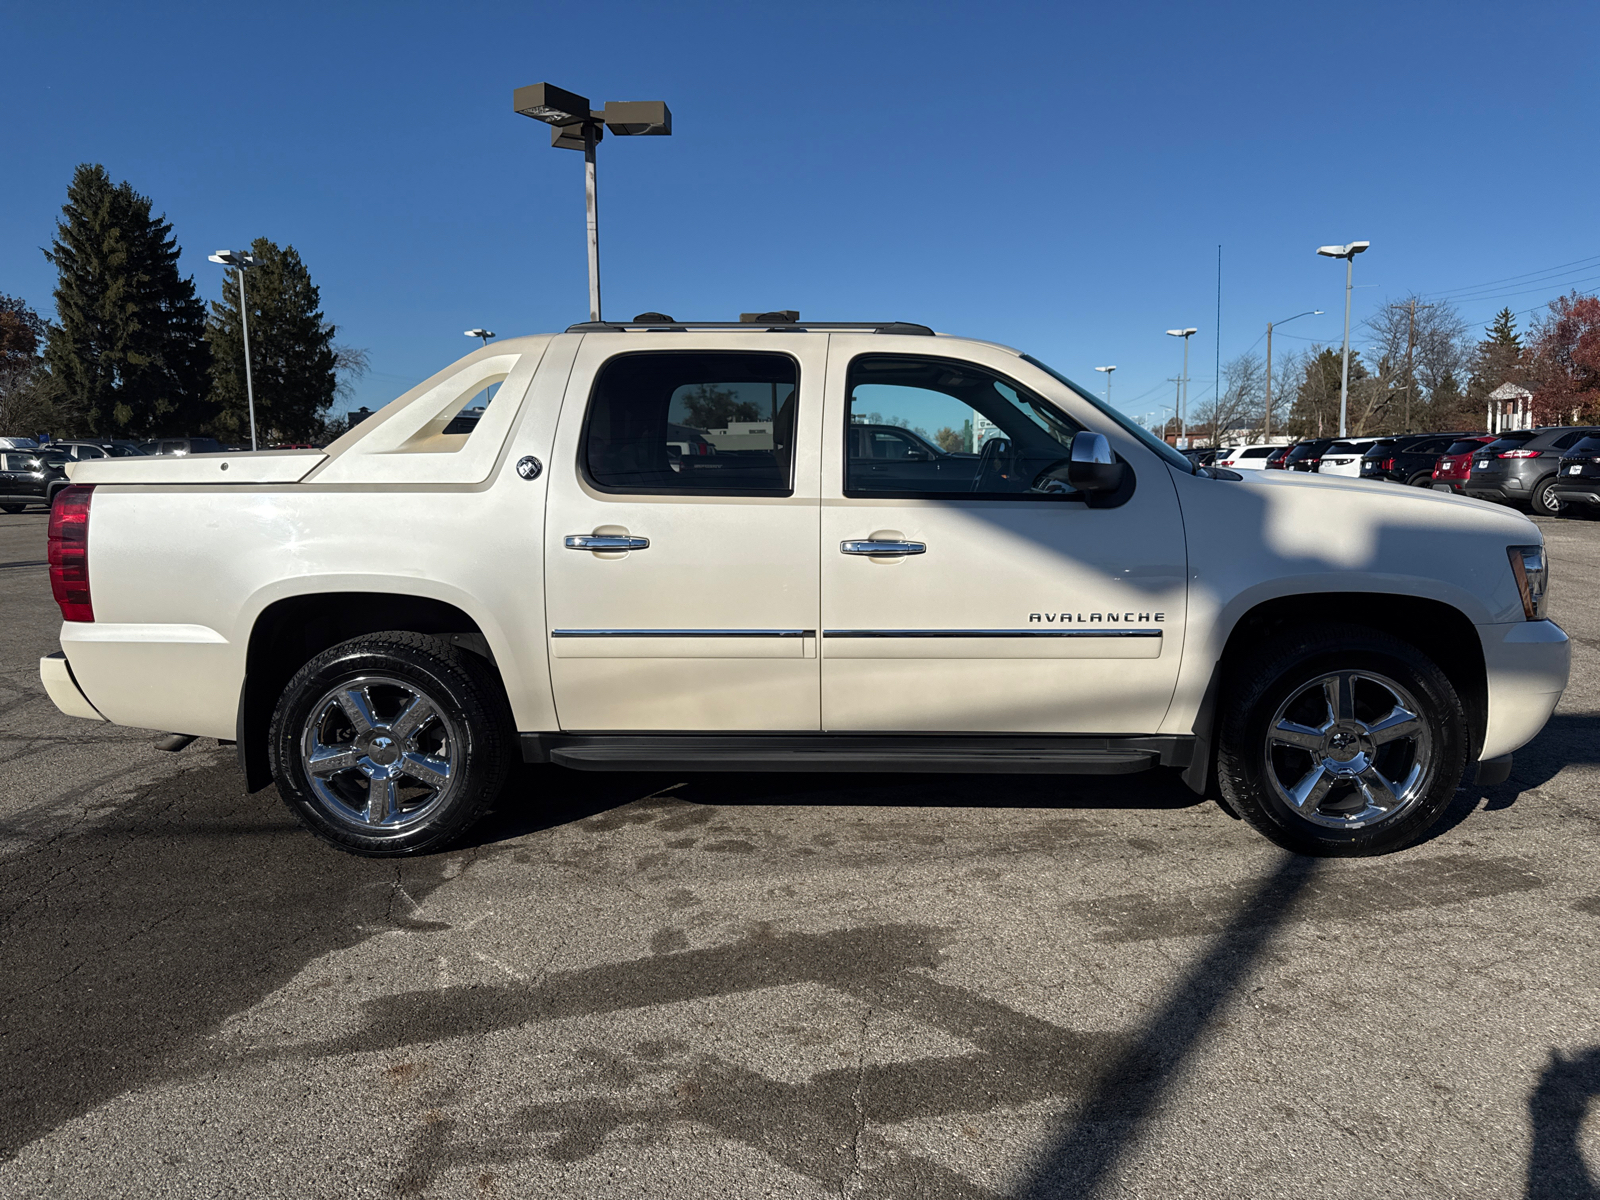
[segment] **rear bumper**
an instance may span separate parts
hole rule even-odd
[[[98,721],[106,720],[88,700],[79,687],[64,653],[58,651],[40,659],[40,677],[47,694],[58,709],[66,715]]]
[[[1531,740],[1544,727],[1567,685],[1570,667],[1570,645],[1564,632],[1551,621],[1518,622],[1477,626],[1486,664],[1488,703],[1487,721],[1480,761],[1506,756]]]
[[[1564,503],[1573,503],[1600,506],[1600,481],[1589,480],[1570,484],[1555,484],[1550,492]]]
[[[218,632],[205,626],[184,624],[129,624],[102,622],[65,622],[61,627],[61,646],[70,658],[77,687],[103,717],[115,724],[233,740],[243,671],[243,653]]]

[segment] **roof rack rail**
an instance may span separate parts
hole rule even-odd
[[[854,331],[896,335],[934,336],[934,330],[926,325],[896,321],[819,322],[808,321],[761,323],[738,321],[672,321],[658,322],[613,322],[609,321],[576,323],[566,329],[570,333],[646,331],[733,330],[757,332]]]

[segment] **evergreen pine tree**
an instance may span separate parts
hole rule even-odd
[[[140,437],[193,432],[210,416],[206,401],[207,349],[204,339],[204,305],[196,298],[193,279],[178,275],[179,248],[164,217],[152,217],[150,199],[135,192],[127,181],[113,185],[103,165],[81,164],[75,172],[47,259],[58,268],[57,323],[49,328],[44,357],[57,413],[78,432],[103,436]]]
[[[1520,349],[1520,337],[1516,331],[1515,316],[1507,306],[1499,312],[1494,321],[1486,330],[1486,341],[1495,345],[1516,347]]]
[[[249,308],[249,339],[258,436],[265,442],[314,438],[323,434],[325,417],[337,393],[339,354],[332,341],[337,328],[326,322],[320,309],[320,295],[297,251],[292,246],[281,248],[267,238],[257,238],[250,248],[256,265],[246,269],[245,290]],[[232,270],[226,274],[222,302],[213,304],[205,335],[212,347],[212,397],[218,411],[213,430],[224,439],[247,443],[250,435],[237,276]]]

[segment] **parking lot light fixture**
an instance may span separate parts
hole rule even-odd
[[[1339,434],[1341,438],[1347,437],[1348,362],[1349,354],[1349,330],[1354,256],[1367,250],[1370,245],[1370,241],[1357,241],[1344,245],[1325,245],[1317,249],[1317,255],[1333,258],[1343,258],[1347,263],[1347,278],[1342,361]]]
[[[485,347],[489,340],[497,336],[494,332],[481,328],[470,329],[464,332],[464,336],[481,338]]]
[[[552,127],[552,147],[584,151],[585,163],[590,320],[597,323],[602,320],[599,269],[597,191],[595,149],[608,129],[614,136],[667,136],[671,134],[671,112],[663,101],[608,101],[599,112],[591,109],[588,99],[545,82],[514,89],[513,108],[516,113],[547,123]]]
[[[1184,347],[1183,371],[1180,380],[1180,391],[1176,414],[1178,422],[1178,436],[1180,440],[1186,440],[1186,429],[1185,420],[1187,407],[1188,363],[1189,339],[1199,331],[1194,327],[1178,329],[1170,329],[1166,331],[1167,335],[1182,338]]]
[[[240,296],[240,309],[247,392],[247,399],[252,453],[258,449],[253,400],[253,389],[248,334],[247,305],[244,278],[245,268],[255,266],[255,261],[249,253],[223,249],[209,256],[209,261],[236,269]]]
[[[1111,385],[1112,373],[1117,369],[1116,365],[1110,365],[1108,366],[1098,366],[1094,368],[1097,372],[1105,373],[1106,377],[1106,399],[1108,406],[1111,402]]]
[[[1280,325],[1307,315],[1322,315],[1324,310],[1309,310],[1277,322],[1269,322],[1267,328],[1266,379],[1266,388],[1265,411],[1262,442],[1270,441],[1270,434],[1272,411],[1272,336],[1275,325]]]

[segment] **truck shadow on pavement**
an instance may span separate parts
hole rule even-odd
[[[1600,1186],[1580,1150],[1580,1135],[1585,1117],[1600,1094],[1600,1046],[1590,1047],[1569,1058],[1555,1049],[1527,1103],[1534,1137],[1528,1165],[1526,1200],[1600,1200]]]
[[[12,1157],[28,1142],[119,1095],[222,1066],[206,1048],[206,1034],[289,982],[314,958],[408,923],[417,904],[446,879],[449,856],[400,862],[357,859],[317,843],[299,828],[272,794],[244,795],[231,753],[194,749],[184,771],[119,801],[112,815],[76,826],[0,861],[0,1109],[0,1162]]]
[[[1128,1033],[1083,1032],[1040,1019],[986,996],[932,979],[949,932],[919,925],[868,926],[822,933],[757,933],[741,941],[555,974],[537,985],[467,986],[386,996],[366,1003],[361,1031],[302,1050],[317,1055],[369,1054],[452,1038],[480,1038],[524,1025],[809,983],[845,992],[867,1006],[856,1063],[788,1083],[671,1039],[575,1049],[567,1079],[550,1081],[551,1090],[580,1093],[569,1099],[526,1104],[462,1137],[449,1117],[425,1127],[393,1187],[403,1195],[423,1194],[444,1172],[520,1162],[536,1156],[557,1164],[589,1159],[622,1130],[634,1141],[666,1141],[671,1126],[691,1123],[737,1141],[830,1188],[881,1197],[991,1197],[999,1195],[928,1157],[909,1151],[879,1129],[915,1119],[981,1113],[1043,1101],[1066,1102],[1065,1129],[1021,1194],[1094,1196],[1216,1016],[1245,981],[1271,938],[1292,915],[1321,863],[1287,855],[1256,887],[1150,1020]],[[966,1053],[900,1062],[867,1062],[869,1024],[892,1014],[923,1023],[973,1047]]]

